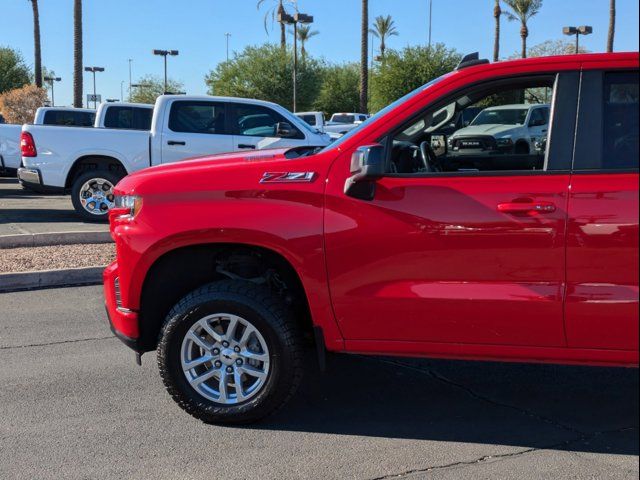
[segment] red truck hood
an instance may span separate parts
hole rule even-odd
[[[144,169],[127,176],[118,183],[115,190],[117,194],[159,194],[163,192],[173,192],[223,189],[232,186],[238,188],[244,185],[248,187],[254,187],[266,172],[295,170],[301,161],[288,159],[284,155],[292,148],[281,148],[277,149],[239,152],[200,157]]]

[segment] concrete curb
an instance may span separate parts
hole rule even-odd
[[[110,243],[113,241],[109,232],[80,231],[78,232],[55,232],[27,234],[5,235],[0,236],[0,249],[27,247],[79,244]]]
[[[97,265],[96,267],[87,267],[67,269],[5,273],[0,274],[0,293],[11,291],[43,288],[48,287],[100,284],[102,281],[102,273],[106,267]]]

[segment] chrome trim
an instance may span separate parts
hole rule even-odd
[[[27,183],[36,184],[42,184],[39,171],[35,169],[19,168],[17,172],[18,179]]]

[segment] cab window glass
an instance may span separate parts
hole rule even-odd
[[[79,112],[69,111],[50,110],[45,112],[43,119],[43,125],[72,126],[91,127],[94,125],[95,117],[95,113],[91,112],[77,111]]]
[[[445,104],[427,110],[400,128],[391,139],[387,165],[390,174],[412,174],[469,172],[532,171],[546,169],[546,142],[548,131],[550,104],[553,97],[555,77],[545,76],[529,80],[517,79],[513,84],[505,83],[492,87],[475,88],[460,94]]]
[[[295,136],[290,138],[304,139],[304,135],[281,115],[277,112],[269,108],[257,105],[245,105],[237,104],[235,107],[235,126],[237,135],[257,137],[277,137],[277,127],[279,123],[287,123],[295,132]]]
[[[175,101],[171,106],[169,121],[169,129],[175,132],[209,134],[227,134],[226,127],[226,108],[224,104],[212,102],[184,101]]]
[[[123,129],[150,130],[151,122],[152,110],[150,109],[136,107],[110,106],[107,110],[105,117],[104,124],[106,128]]]
[[[629,73],[611,73],[605,74],[604,84],[603,127],[603,135],[602,169],[637,169],[639,165],[639,92],[638,73]]]

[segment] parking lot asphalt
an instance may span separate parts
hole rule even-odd
[[[88,231],[108,231],[108,224],[83,222],[75,213],[71,204],[70,196],[55,194],[43,194],[23,189],[15,178],[0,178],[0,235],[6,235],[53,232]]]
[[[81,287],[0,294],[0,479],[124,478],[149,479],[207,478],[212,479],[346,479],[429,478],[439,479],[528,478],[638,478],[638,369],[624,369],[396,359],[340,355],[330,356],[328,373],[321,374],[310,360],[302,389],[284,409],[260,424],[241,428],[209,426],[180,411],[163,388],[152,353],[144,355],[142,368],[135,365],[133,353],[111,335],[105,320],[100,287]]]

